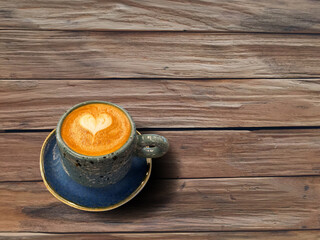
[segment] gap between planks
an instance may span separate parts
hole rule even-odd
[[[178,180],[213,180],[218,179],[216,180],[241,179],[261,179],[266,178],[264,179],[275,178],[300,178],[315,177],[319,177],[319,175],[313,174],[314,175],[311,174],[307,175],[276,175],[256,176],[248,176],[220,177],[181,177],[177,178],[171,177],[158,177],[153,179],[158,180],[173,180],[171,181]],[[42,181],[44,180],[41,179],[37,180],[15,180],[1,181],[0,179],[0,184],[4,184],[9,183],[9,184],[14,183],[35,183],[44,182]]]
[[[118,30],[110,30],[88,29],[35,29],[15,28],[0,28],[0,31],[22,31],[39,32],[43,31],[48,32],[98,32],[105,33],[122,33],[120,32],[127,33],[165,33],[188,34],[218,34],[216,35],[223,34],[223,35],[230,34],[250,34],[254,35],[255,34],[278,35],[320,35],[320,31],[310,32],[298,32],[300,31],[292,32],[278,32],[276,31],[272,32],[256,31],[252,32],[246,31],[219,31],[197,30],[124,30],[126,29]]]
[[[197,239],[206,240],[210,239],[229,240],[235,240],[252,239],[256,240],[260,239],[267,240],[318,240],[320,235],[319,230],[309,230],[277,231],[270,230],[272,231],[250,231],[242,232],[244,231],[218,232],[178,232],[156,232],[148,233],[150,232],[130,233],[97,233],[93,232],[83,233],[49,233],[45,232],[41,233],[23,232],[0,232],[0,239],[7,240],[13,239],[15,240],[20,239],[22,240],[27,238],[30,239],[43,239],[44,236],[47,239],[59,239],[62,237],[67,240],[85,240],[90,239],[94,240],[121,239],[130,239],[134,240],[149,239],[155,239],[159,240],[166,239],[171,240],[184,239]]]
[[[270,229],[262,230],[261,229],[251,230],[250,229],[246,230],[241,229],[237,230],[227,230],[229,231],[219,230],[210,231],[202,230],[193,230],[187,231],[189,230],[177,231],[142,231],[144,232],[138,231],[133,231],[123,232],[119,231],[111,232],[76,232],[78,231],[70,232],[50,232],[36,231],[38,232],[22,231],[17,232],[15,231],[0,231],[0,236],[5,234],[16,234],[14,233],[21,234],[47,234],[62,235],[67,234],[65,235],[86,234],[95,234],[99,235],[108,234],[149,234],[176,233],[180,234],[187,233],[229,233],[238,232],[247,233],[245,232],[252,233],[257,233],[284,232],[306,232],[310,231],[310,232],[314,231],[315,232],[320,231],[320,228],[312,228],[308,229],[282,229],[274,230]]]
[[[320,126],[272,126],[270,127],[217,127],[189,128],[137,128],[138,131],[146,131],[144,132],[153,131],[205,131],[249,131],[270,130],[284,130],[305,129],[320,129]],[[54,130],[55,129],[0,129],[0,133],[15,133],[34,132],[50,132]]]
[[[16,78],[18,79],[10,78],[11,79],[5,78],[0,78],[0,81],[39,81],[37,80],[46,81],[88,81],[92,80],[93,81],[97,80],[110,81],[116,81],[114,80],[125,81],[129,80],[136,81],[134,80],[141,81],[139,80],[146,81],[160,81],[158,80],[168,81],[172,80],[173,81],[197,81],[195,80],[204,81],[212,81],[216,80],[219,81],[230,80],[234,81],[257,80],[277,80],[275,79],[284,80],[315,80],[320,78],[318,77],[309,77],[311,76],[300,78],[302,77],[290,77],[290,76],[285,78],[271,77],[265,77],[261,78],[257,77],[244,77],[226,78],[228,77],[220,78],[209,77],[201,78],[192,78],[184,79],[171,77],[169,78],[165,77],[161,78],[154,77],[150,78],[131,77],[115,78],[61,78],[57,79],[51,78],[43,78],[39,79],[31,78],[20,78],[22,79]]]

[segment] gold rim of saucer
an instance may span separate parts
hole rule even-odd
[[[114,209],[123,205],[135,197],[144,187],[150,178],[152,166],[152,158],[146,158],[147,163],[149,167],[149,168],[144,179],[136,190],[132,193],[126,198],[119,202],[113,205],[107,206],[109,207],[95,208],[91,208],[80,205],[70,201],[66,199],[57,193],[50,185],[47,181],[45,176],[44,169],[44,149],[50,137],[55,133],[56,129],[55,129],[48,135],[43,143],[40,154],[40,166],[41,176],[46,187],[49,192],[56,198],[60,201],[70,206],[81,210],[95,212],[104,211],[108,211]],[[137,131],[136,130],[137,134],[141,135],[141,133]]]

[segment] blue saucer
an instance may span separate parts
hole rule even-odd
[[[69,177],[64,170],[60,160],[61,156],[56,141],[54,129],[48,136],[44,142],[41,150],[40,159],[40,167],[42,178],[48,190],[58,199],[64,203],[75,208],[88,211],[105,211],[113,209],[126,203],[139,193],[145,185],[150,177],[152,165],[152,159],[148,158],[133,157],[132,162],[132,166],[127,175],[118,183],[101,188],[90,188],[79,184]]]

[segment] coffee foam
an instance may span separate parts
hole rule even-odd
[[[117,150],[126,143],[130,136],[131,130],[131,125],[129,120],[125,113],[118,108],[111,105],[100,103],[94,103],[82,106],[72,111],[63,121],[61,129],[61,136],[65,143],[74,151],[81,154],[91,156],[96,156],[108,154]]]
[[[79,122],[80,126],[86,129],[91,132],[94,137],[95,135],[95,134],[101,130],[105,129],[108,127],[112,124],[112,120],[111,116],[105,113],[99,114],[96,119],[93,115],[89,113],[85,113],[79,118]]]

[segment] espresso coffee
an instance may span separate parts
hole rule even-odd
[[[62,124],[61,129],[61,137],[68,147],[77,153],[89,156],[98,156],[111,153],[119,149],[126,143],[130,136],[131,130],[131,126],[130,121],[124,112],[120,109],[114,106],[102,103],[91,103],[75,109],[67,115]]]

